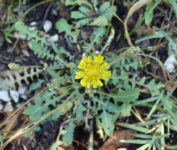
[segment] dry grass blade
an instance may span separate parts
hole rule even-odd
[[[26,102],[19,108],[13,112],[0,124],[0,128],[2,128],[2,126],[8,124],[10,120],[12,120],[14,117],[17,118],[21,112],[22,112],[26,105],[30,103],[34,98],[35,97],[38,95],[39,95],[46,89],[44,88],[43,88],[32,97],[28,100],[26,101],[28,102]]]
[[[134,111],[133,108],[131,112],[135,115],[135,116],[141,123],[145,123],[145,122],[140,114],[136,109]]]
[[[114,149],[118,148],[118,147],[127,145],[127,143],[121,143],[120,140],[129,140],[134,138],[135,132],[133,132],[130,130],[120,130],[116,132],[115,131],[114,135],[109,138],[103,145],[99,150],[107,149],[107,148],[111,150]]]
[[[39,120],[33,123],[30,123],[25,126],[26,127],[22,127],[15,132],[14,133],[12,136],[11,135],[7,141],[5,141],[5,144],[4,142],[1,148],[0,146],[1,150],[2,150],[11,142],[16,139],[20,136],[24,134],[24,133],[29,131],[37,125],[43,120],[47,118],[51,113],[49,114],[47,114],[46,117],[42,118]]]
[[[140,0],[134,4],[130,9],[125,20],[124,21],[124,25],[125,35],[129,45],[132,46],[133,46],[132,42],[130,38],[130,36],[128,30],[127,24],[128,20],[135,12],[148,3],[152,1],[153,0]]]
[[[10,124],[10,126],[6,126],[8,127],[4,130],[8,131],[14,127],[15,123],[16,122],[18,117],[21,113],[27,104],[29,104],[34,98],[36,96],[42,93],[45,89],[46,88],[42,88],[41,90],[32,97],[24,104],[19,108],[16,110],[11,114],[0,124],[0,128],[2,128],[4,124],[5,125]],[[11,136],[2,146],[1,148],[0,146],[0,150],[3,150],[7,145],[8,144],[15,139],[21,135],[27,130],[30,129],[31,126],[32,128],[33,124],[30,124],[25,127],[18,130],[16,131],[18,132],[13,133],[15,134]],[[7,136],[7,135],[8,134],[4,135]]]
[[[61,112],[63,107],[64,107],[65,103],[64,103],[60,105],[51,111],[45,114],[38,120],[34,122],[30,123],[23,127],[22,127],[15,132],[14,133],[12,136],[10,136],[8,140],[4,142],[1,148],[0,146],[0,150],[2,150],[11,142],[20,136],[29,131],[33,128],[40,124],[41,122],[47,118],[60,109]],[[68,96],[68,101],[70,101],[70,99],[73,95],[72,93],[69,98]],[[66,112],[62,114],[63,116]]]
[[[4,131],[6,132],[2,135],[7,136],[10,131],[14,128],[18,120],[18,116],[14,116],[11,120],[10,119],[8,125],[7,123],[4,129],[3,127],[3,131]]]

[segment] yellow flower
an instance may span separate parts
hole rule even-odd
[[[82,70],[77,72],[76,73],[75,79],[81,79],[80,84],[83,86],[87,86],[85,87],[90,88],[92,85],[94,89],[95,88],[98,86],[102,87],[103,85],[102,81],[100,80],[108,80],[108,79],[111,75],[111,71],[107,71],[107,70],[109,67],[107,63],[107,62],[104,61],[104,57],[100,55],[96,55],[93,60],[91,57],[92,56],[84,56],[80,62],[78,66],[79,70],[80,69]]]

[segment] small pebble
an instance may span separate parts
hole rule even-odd
[[[0,110],[3,110],[3,106],[0,102]]]
[[[14,110],[14,109],[11,102],[8,102],[5,106],[4,111],[9,111],[10,112]]]
[[[27,89],[25,86],[21,86],[18,88],[18,92],[20,95],[24,95],[26,93]]]
[[[176,61],[177,63],[177,61],[174,54],[173,54],[169,56],[166,60],[164,64],[164,66],[165,66],[167,71],[170,73],[174,72],[175,70],[175,66],[174,65]]]
[[[97,54],[99,54],[99,51],[94,52]]]
[[[18,92],[21,98],[22,97],[23,99],[27,99],[27,87],[21,86],[20,88],[19,86]]]
[[[48,20],[47,19],[44,23],[43,28],[45,32],[49,32],[51,30],[52,26],[52,22]]]
[[[35,22],[31,22],[30,25],[29,29],[32,30],[36,30],[37,28],[37,22],[33,21]]]
[[[48,39],[53,42],[54,42],[58,41],[59,37],[58,34],[56,34],[52,36]]]
[[[127,150],[127,148],[119,148],[116,150]]]
[[[15,31],[14,36],[19,39],[25,40],[27,37],[25,34],[21,34],[17,32],[16,33]]]
[[[0,92],[0,100],[2,100],[6,102],[10,101],[11,100],[9,96],[8,91],[3,90],[1,91]]]
[[[52,9],[51,13],[52,11],[52,15],[58,16],[56,15],[58,15],[58,11],[56,9]]]
[[[36,26],[37,24],[37,22],[33,21],[35,22],[31,22],[30,25],[31,26]]]
[[[16,108],[21,108],[24,103],[17,103],[16,106]]]
[[[62,148],[63,147],[58,146],[56,150],[66,150]]]
[[[30,56],[29,52],[25,49],[24,48],[22,52],[25,56],[29,57],[30,57]]]
[[[11,97],[13,101],[17,103],[19,100],[19,93],[18,92],[14,90],[10,90],[10,92],[9,92]]]

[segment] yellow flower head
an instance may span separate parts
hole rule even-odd
[[[98,86],[102,87],[103,86],[103,82],[102,84],[101,80],[108,80],[108,79],[111,75],[111,71],[109,71],[105,70],[109,68],[108,63],[104,61],[104,57],[100,55],[95,55],[93,60],[91,57],[92,56],[84,56],[80,62],[78,66],[79,70],[80,69],[82,70],[77,72],[76,73],[75,79],[81,79],[80,84],[83,86],[87,86],[85,87],[90,88],[92,85],[94,89],[95,88]]]

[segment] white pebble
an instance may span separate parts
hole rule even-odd
[[[2,100],[6,102],[10,101],[11,100],[8,94],[8,91],[2,90],[4,91],[0,91],[0,100]]]
[[[6,111],[10,112],[14,110],[14,109],[11,102],[8,102],[5,106],[4,111]]]
[[[24,86],[20,86],[18,89],[18,93],[21,95],[25,94],[27,90],[28,89]]]
[[[25,99],[29,98],[25,95],[21,95],[21,98]]]
[[[19,93],[18,92],[14,90],[10,90],[10,95],[13,101],[17,103],[19,100]]]
[[[4,109],[3,108],[3,106],[0,102],[0,110]]]
[[[33,21],[35,22],[31,22],[30,25],[31,26],[36,26],[37,24],[37,22]]]
[[[24,40],[26,39],[26,35],[25,34],[21,34],[17,32],[15,32],[14,35],[16,38]]]
[[[37,22],[31,22],[30,25],[29,29],[32,30],[36,30],[37,28]]]
[[[30,27],[28,28],[32,31],[37,29],[37,27]]]
[[[49,41],[55,42],[58,41],[59,38],[58,34],[56,34],[54,35],[49,38]]]
[[[23,99],[27,99],[27,87],[21,86],[20,88],[19,86],[18,92],[21,98],[22,97]]]
[[[58,145],[56,150],[65,150],[65,149],[59,146]]]
[[[45,32],[49,32],[51,30],[52,26],[52,22],[48,20],[47,19],[44,23],[43,28]]]
[[[17,103],[16,108],[21,108],[24,103]]]
[[[52,15],[53,15],[57,16],[58,15],[58,11],[56,9],[52,9]]]
[[[116,150],[127,150],[127,148],[119,148]]]
[[[29,52],[25,49],[24,48],[22,52],[25,56],[29,57],[30,57],[30,56]]]
[[[175,61],[176,63],[177,61],[174,54],[173,54],[167,58],[164,64],[164,66],[165,66],[167,71],[170,73],[174,72],[175,70],[174,71],[175,68],[174,63],[175,65]]]
[[[27,87],[23,86],[21,86],[18,88],[18,92],[21,98],[25,99],[29,98],[27,96],[28,93],[27,92]]]

